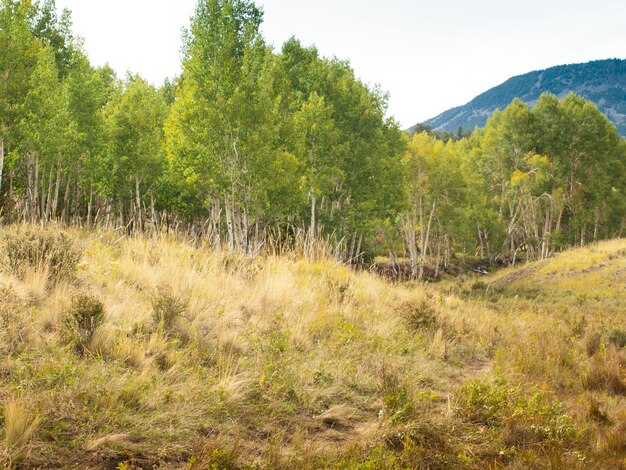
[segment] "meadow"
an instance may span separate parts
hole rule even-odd
[[[5,468],[218,469],[541,468],[626,468],[626,240],[614,240],[564,252],[549,259],[481,277],[468,275],[434,284],[411,282],[395,283],[366,271],[357,272],[324,256],[304,256],[297,252],[249,256],[209,248],[198,242],[172,236],[124,236],[118,233],[15,226],[0,229],[0,459]]]

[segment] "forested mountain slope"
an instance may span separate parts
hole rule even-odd
[[[539,98],[542,93],[552,93],[562,98],[573,92],[591,101],[615,123],[621,135],[626,135],[626,60],[610,59],[579,64],[563,65],[532,72],[511,78],[502,84],[481,94],[465,105],[449,110],[425,122],[434,129],[456,132],[459,127],[469,130],[484,126],[491,115],[496,109],[502,109],[508,106],[514,98],[518,98],[532,106]]]

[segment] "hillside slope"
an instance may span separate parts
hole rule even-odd
[[[610,59],[578,64],[557,66],[514,77],[478,96],[465,105],[451,109],[425,122],[436,130],[455,132],[460,127],[470,130],[484,126],[487,120],[496,109],[503,109],[509,105],[515,97],[531,105],[537,101],[541,94],[546,92],[554,94],[561,98],[573,92],[591,101],[614,122],[622,136],[626,136],[626,60]]]
[[[370,273],[358,273],[324,260],[266,256],[254,258],[214,251],[172,238],[120,238],[118,234],[0,227],[0,404],[0,461],[10,468],[186,468],[215,469],[264,468],[531,468],[623,468],[626,463],[626,315],[622,290],[605,281],[611,275],[620,283],[626,256],[626,239],[559,256],[544,265],[527,266],[489,278],[473,278],[446,285],[392,284]],[[589,296],[581,300],[578,295],[548,296],[550,277],[564,279],[573,268]],[[601,277],[592,268],[603,265]],[[533,275],[542,290],[536,293]]]

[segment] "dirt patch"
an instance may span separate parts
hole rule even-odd
[[[502,287],[509,284],[523,280],[531,276],[539,270],[539,269],[546,264],[546,261],[542,261],[519,269],[492,282],[489,286],[492,287]]]

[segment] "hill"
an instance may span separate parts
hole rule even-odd
[[[496,109],[503,109],[511,103],[515,97],[533,106],[542,93],[552,93],[562,98],[570,93],[578,94],[591,101],[614,122],[622,136],[626,136],[626,60],[610,59],[589,62],[581,64],[563,65],[537,71],[514,77],[478,96],[465,105],[451,109],[425,122],[434,129],[455,132],[460,127],[470,130],[484,126],[487,120]]]
[[[621,468],[626,464],[626,315],[623,282],[626,259],[626,239],[561,254],[554,259],[481,278],[472,277],[435,286],[412,283],[390,283],[370,273],[358,272],[324,259],[307,259],[298,255],[249,257],[208,249],[175,237],[127,238],[115,234],[22,227],[0,228],[0,404],[0,462],[10,468],[197,468],[201,469],[284,468]]]

